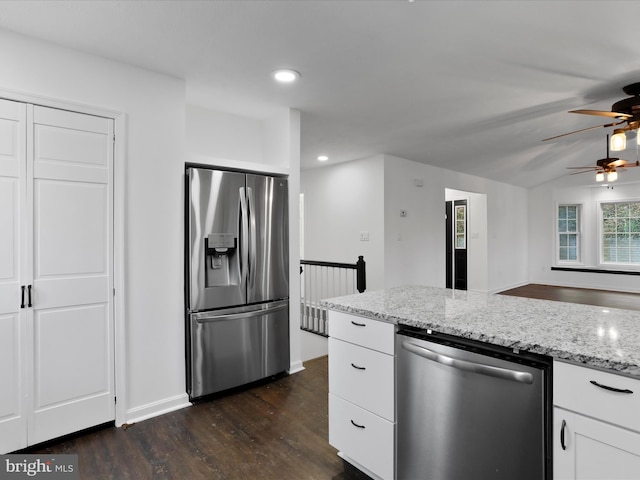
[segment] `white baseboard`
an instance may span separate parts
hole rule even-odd
[[[131,409],[126,412],[126,423],[131,424],[139,422],[190,406],[191,406],[187,392],[176,396],[161,400],[145,405]]]
[[[303,365],[303,362],[300,360],[291,364],[289,370],[288,368],[287,373],[291,375],[292,374],[298,373],[306,369]]]
[[[494,294],[498,293],[527,285],[534,282],[524,281],[526,282],[521,282],[514,284],[506,286],[501,287],[501,288],[491,290],[488,292]]]

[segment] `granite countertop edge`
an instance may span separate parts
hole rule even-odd
[[[376,309],[375,305],[364,307],[350,305],[351,300],[357,296],[346,296],[320,301],[321,305],[328,309],[370,318],[398,325],[404,325],[427,329],[464,338],[549,356],[553,359],[635,378],[640,380],[640,361],[627,361],[597,354],[597,349],[587,353],[577,348],[572,348],[571,342],[567,343],[565,339],[558,338],[551,341],[528,341],[516,336],[497,335],[492,333],[490,329],[470,328],[449,323],[444,315],[436,313],[429,320],[408,318],[412,315],[401,314],[397,315]],[[484,294],[488,297],[504,297],[506,302],[516,302],[524,300],[532,300],[536,302],[544,302],[549,309],[563,305],[569,305],[562,302],[518,298],[492,294]],[[603,310],[599,307],[580,305],[582,308]],[[444,292],[448,289],[429,288],[430,292],[437,291]],[[640,321],[640,312],[623,312],[637,315]],[[379,291],[377,295],[383,295],[385,291]],[[637,350],[640,352],[640,343]],[[637,329],[640,330],[640,322]]]

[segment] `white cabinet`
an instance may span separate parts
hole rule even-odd
[[[329,443],[339,450],[342,457],[372,477],[386,480],[395,478],[395,366],[394,343],[395,326],[389,323],[334,311],[329,311]]]
[[[640,380],[560,362],[554,362],[554,418],[553,422],[554,444],[554,480],[615,480],[640,479]]]
[[[24,279],[25,232],[21,220],[25,214],[26,166],[26,108],[24,104],[0,100],[0,386],[0,454],[26,446],[25,373],[26,356],[24,347],[26,335],[26,325],[24,311],[20,309],[21,301],[21,285],[25,284]]]
[[[113,120],[100,117],[4,100],[0,100],[0,385],[0,453],[5,453],[112,420],[115,415],[113,357],[113,240]]]

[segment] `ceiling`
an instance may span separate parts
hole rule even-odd
[[[639,34],[640,1],[404,1],[311,1],[6,1],[0,1],[0,27],[61,45],[185,79],[188,103],[254,118],[265,118],[285,106],[302,111],[301,161],[303,170],[323,165],[315,159],[320,153],[330,156],[329,164],[382,153],[529,188],[566,174],[568,166],[593,164],[605,155],[605,137],[611,129],[600,129],[542,143],[541,139],[583,128],[608,123],[610,119],[566,113],[571,108],[610,109],[613,102],[624,97],[621,86],[640,81],[640,49]],[[295,85],[275,85],[269,73],[281,67],[293,68],[303,75]],[[618,156],[635,161],[638,151],[634,143]],[[591,183],[591,174],[570,177]]]

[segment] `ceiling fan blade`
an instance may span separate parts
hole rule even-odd
[[[636,167],[640,166],[640,161],[635,161],[637,162],[626,162],[626,163],[622,165],[624,168]]]
[[[574,169],[591,170],[595,170],[599,169],[599,167],[593,166],[582,166],[580,167],[565,167],[568,169]]]
[[[574,113],[591,115],[600,116],[604,116],[612,118],[624,119],[633,117],[628,114],[618,112],[604,111],[598,110],[581,109],[577,110],[573,110],[568,113]]]
[[[609,124],[595,126],[567,133],[552,137],[547,138],[542,140],[542,141],[546,141],[555,139],[563,137],[570,135],[600,128],[605,128],[619,125],[623,123],[625,123],[625,121],[620,121],[622,122],[618,122]]]
[[[611,159],[615,161],[613,161],[609,163],[607,163],[607,167],[617,167],[626,166],[627,163],[631,163],[626,160],[622,159]]]
[[[591,171],[593,170],[586,170],[584,171],[583,171],[571,173],[568,175],[573,175],[585,173],[594,173],[592,172],[596,170]]]

